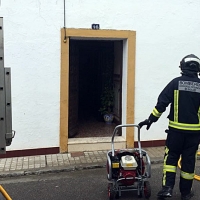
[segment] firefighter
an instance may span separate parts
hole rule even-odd
[[[174,189],[178,159],[182,156],[179,187],[181,195],[181,200],[190,200],[194,195],[192,188],[197,151],[200,140],[200,80],[198,77],[200,70],[200,60],[196,55],[191,54],[184,57],[180,62],[181,76],[175,78],[170,82],[168,84],[159,95],[156,105],[149,117],[149,118],[139,123],[139,126],[147,125],[146,128],[148,130],[153,122],[156,122],[161,116],[166,109],[166,108],[170,103],[170,111],[168,116],[169,122],[168,129],[164,131],[168,134],[167,135],[165,147],[164,162],[163,167],[162,188],[157,195],[160,198],[172,197],[173,187]]]

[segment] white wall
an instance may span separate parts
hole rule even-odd
[[[16,136],[8,150],[59,146],[59,114],[60,82],[60,28],[64,26],[63,13],[63,0],[0,0],[0,17],[4,17],[4,23],[5,67],[10,67],[12,71],[12,97],[13,119],[13,129],[17,131]],[[180,60],[187,54],[193,53],[200,57],[200,14],[199,10],[200,6],[200,2],[192,0],[170,0],[166,1],[156,0],[145,1],[137,0],[66,0],[66,24],[67,28],[90,28],[92,23],[99,23],[101,29],[135,30],[137,35],[136,48],[136,92],[135,121],[136,123],[148,117],[155,105],[158,95],[165,85],[174,77],[179,75],[178,65]],[[166,139],[164,131],[167,126],[166,113],[160,119],[146,134],[145,128],[143,132],[142,140]]]
[[[63,14],[62,3],[59,1],[40,1],[30,0],[26,1],[20,0],[1,0],[0,12],[0,16],[4,18],[4,37],[5,67],[11,67],[12,77],[12,102],[13,124],[13,129],[16,130],[16,136],[13,141],[11,146],[7,148],[7,150],[49,147],[59,146],[59,118],[60,84],[60,29],[63,25]]]

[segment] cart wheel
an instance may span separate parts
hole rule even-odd
[[[145,181],[144,183],[143,196],[147,199],[149,199],[151,195],[151,187],[149,181]]]
[[[112,183],[108,183],[108,194],[109,200],[115,200],[115,196],[116,194],[114,190],[113,184]]]
[[[141,191],[140,189],[140,195],[139,193],[138,198],[142,198],[143,197],[147,199],[149,199],[149,198],[151,195],[151,189],[149,181],[144,181],[144,187],[143,187]]]

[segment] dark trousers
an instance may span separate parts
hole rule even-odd
[[[169,130],[167,130],[166,149],[164,160],[165,160],[164,164],[168,165],[177,166],[178,161],[181,155],[182,159],[181,164],[181,171],[185,172],[186,173],[194,173],[195,164],[196,160],[196,154],[200,140],[200,134],[198,133],[188,133],[176,132]],[[188,194],[190,191],[192,186],[193,180],[190,180],[180,177],[179,188],[181,193],[184,194]],[[173,188],[175,184],[175,181],[176,173],[171,172],[167,172],[163,178],[165,178],[165,183],[166,186],[170,186]]]

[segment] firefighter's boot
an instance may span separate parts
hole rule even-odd
[[[194,192],[192,190],[189,194],[185,195],[181,195],[181,200],[189,200],[194,196]]]
[[[173,189],[169,186],[163,186],[161,190],[158,192],[157,196],[161,198],[173,197],[172,196]]]

